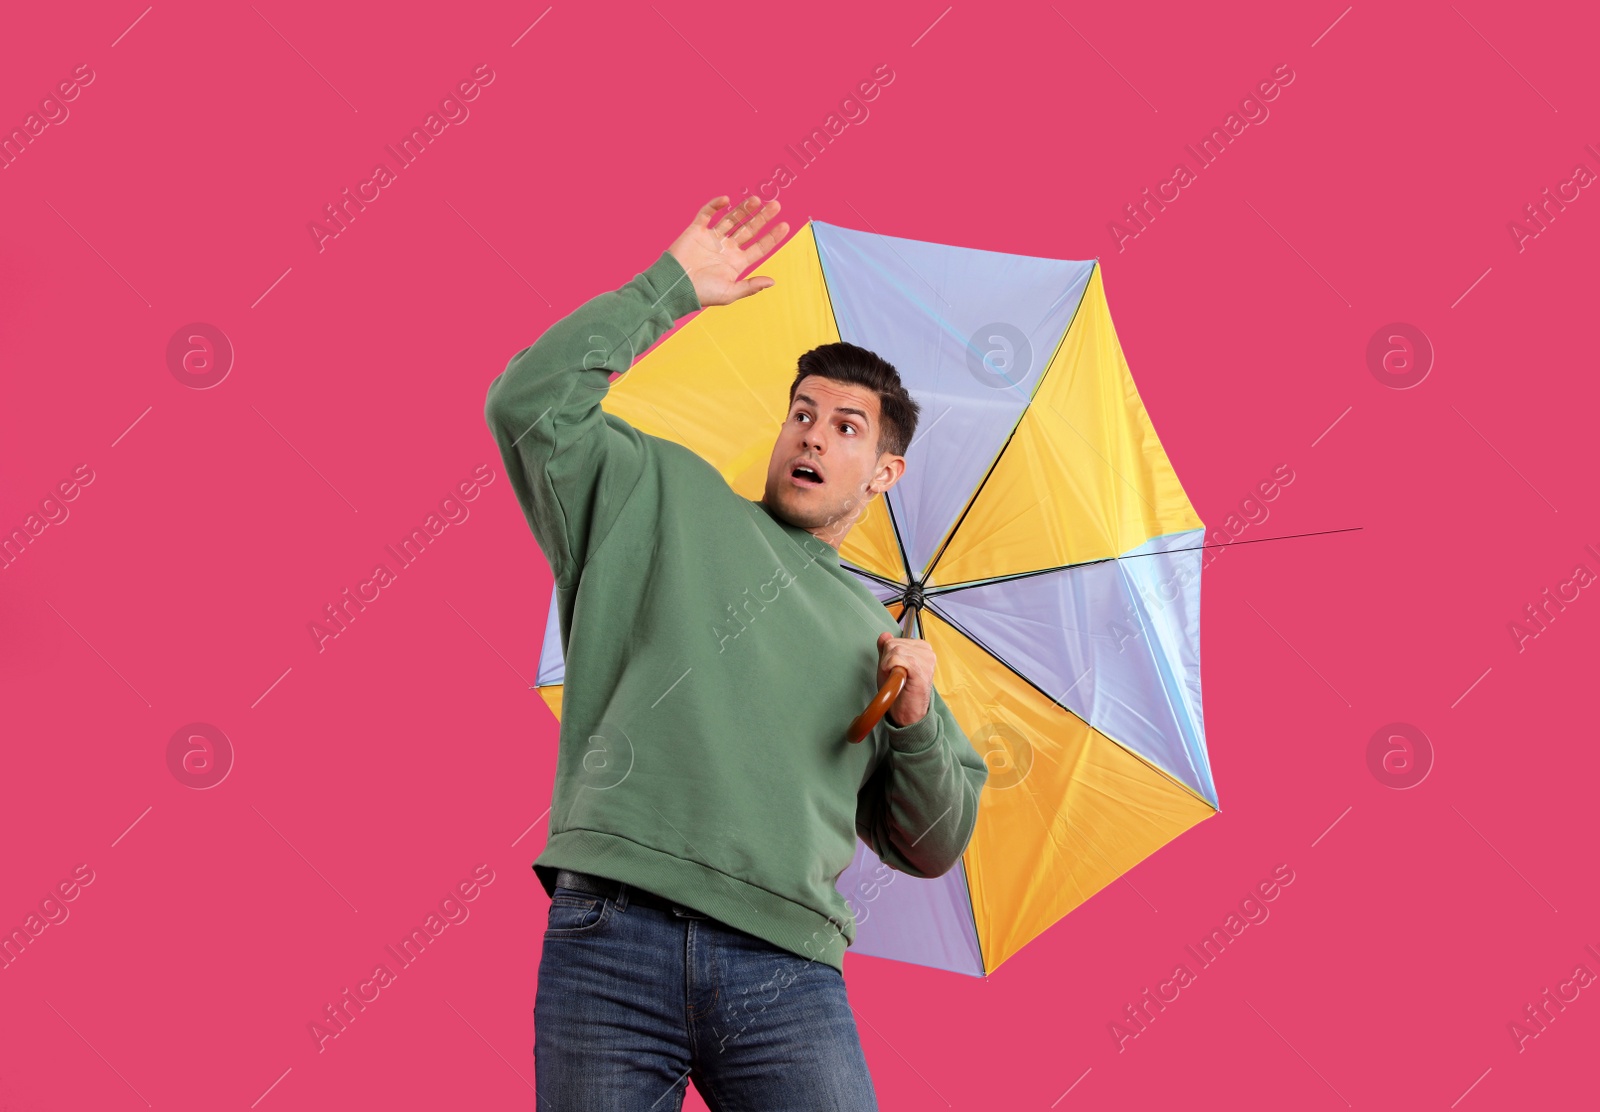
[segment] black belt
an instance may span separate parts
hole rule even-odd
[[[653,893],[612,879],[566,869],[559,869],[555,879],[555,886],[568,888],[589,894],[617,900],[626,888],[628,904],[655,908],[670,912],[677,904]]]

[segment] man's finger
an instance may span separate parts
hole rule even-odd
[[[721,235],[725,236],[754,210],[760,207],[760,199],[755,195],[737,204],[728,208],[720,219],[712,226],[712,230]]]
[[[715,212],[725,206],[730,199],[726,194],[712,199],[696,214],[695,224],[708,227]]]
[[[772,200],[761,206],[751,218],[729,237],[736,246],[742,248],[775,216],[781,206],[778,201]]]
[[[762,276],[749,279],[736,284],[734,292],[737,299],[756,293],[775,284],[773,279]]]
[[[744,250],[749,264],[757,262],[775,247],[788,233],[789,227],[788,222],[782,222],[774,227],[752,245]]]

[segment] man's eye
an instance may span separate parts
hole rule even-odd
[[[841,428],[848,429],[854,431],[854,426],[847,422],[846,423],[842,423]]]

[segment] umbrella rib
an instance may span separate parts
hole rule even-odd
[[[928,593],[930,597],[1038,576],[1090,567],[1100,564],[1151,555],[1164,555],[1169,552],[1188,551],[1194,549],[1173,549],[1164,551],[1121,556],[1104,557],[1064,565],[990,578],[928,588]]]
[[[1180,552],[1197,551],[1208,548],[1221,548],[1239,545],[1320,536],[1353,531],[1362,531],[1365,527],[1345,527],[1337,529],[1229,542],[1221,544],[1208,544],[1098,558],[1084,561],[979,580],[930,587],[926,590],[930,597],[1040,575],[1077,569],[1112,561],[1121,561]],[[1162,535],[1171,536],[1194,531],[1190,529]]]
[[[879,575],[848,561],[842,560],[840,564],[850,570],[884,585],[899,588],[903,588],[906,584]]]
[[[884,497],[884,507],[889,519],[895,539],[897,549],[902,561],[902,566],[908,582],[913,578],[909,557],[896,515],[887,491]]]

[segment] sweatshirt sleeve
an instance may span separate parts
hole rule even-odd
[[[981,793],[988,776],[988,768],[935,688],[929,710],[920,721],[904,727],[895,726],[886,715],[875,728],[888,740],[889,748],[858,794],[856,825],[857,833],[889,867],[917,877],[938,877],[952,868],[965,850],[975,827]]]
[[[642,436],[622,419],[604,412],[601,403],[609,389],[611,371],[623,372],[680,318],[701,308],[691,281],[671,253],[665,250],[653,264],[617,290],[599,294],[550,326],[532,345],[517,353],[487,388],[485,419],[497,442],[512,485],[534,535],[551,566],[558,587],[571,588],[591,553],[600,546],[643,470],[646,449]]]

